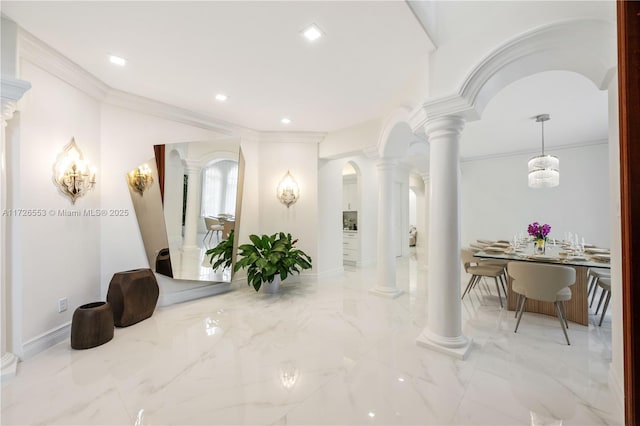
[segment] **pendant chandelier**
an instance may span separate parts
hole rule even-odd
[[[542,127],[542,154],[538,156],[531,158],[528,163],[528,185],[532,188],[544,188],[559,186],[559,160],[557,157],[550,155],[545,155],[544,150],[544,122],[549,120],[550,116],[547,114],[543,114],[536,117],[536,122],[540,122]]]

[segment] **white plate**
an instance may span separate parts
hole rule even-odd
[[[586,260],[588,259],[584,256],[569,256],[568,255],[567,260]]]

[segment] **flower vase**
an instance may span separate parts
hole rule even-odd
[[[535,240],[535,253],[538,254],[545,254],[545,247],[546,247],[544,239],[539,239]]]

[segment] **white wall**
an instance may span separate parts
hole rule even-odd
[[[611,246],[611,299],[610,304],[612,339],[612,358],[609,384],[617,398],[617,403],[623,408],[624,401],[624,373],[623,318],[622,287],[621,228],[620,193],[620,166],[618,92],[617,78],[613,78],[608,88],[609,104],[609,186],[610,196],[609,203]],[[620,422],[623,422],[623,410],[620,409]]]
[[[10,274],[12,287],[21,286],[22,306],[14,306],[21,335],[13,348],[20,356],[24,355],[21,345],[30,343],[41,334],[53,331],[68,324],[76,306],[100,299],[100,218],[91,216],[71,217],[61,216],[57,210],[76,211],[99,208],[104,179],[100,154],[100,106],[99,102],[27,61],[21,60],[21,79],[31,82],[33,88],[23,98],[20,117],[20,137],[8,140],[9,164],[9,208],[44,209],[47,213],[46,217],[31,217],[11,218],[8,224],[11,234]],[[88,162],[97,168],[97,184],[94,190],[77,200],[75,205],[54,186],[52,179],[54,161],[73,136]],[[69,310],[58,314],[58,298],[67,297]]]
[[[360,266],[370,266],[375,264],[377,260],[378,179],[376,165],[376,161],[361,155],[331,160],[319,160],[318,185],[319,189],[318,246],[320,273],[333,273],[342,269],[343,262],[342,253],[343,236],[342,229],[342,190],[343,184],[342,171],[344,166],[349,162],[354,163],[359,172],[358,179],[359,196],[358,205],[358,234],[360,241],[360,257],[358,262]]]
[[[316,263],[319,276],[338,274],[343,271],[343,239],[342,210],[343,186],[342,169],[345,162],[341,160],[318,160],[318,258]]]
[[[416,196],[416,216],[414,226],[415,224],[417,232],[416,245],[416,250],[421,256],[422,264],[426,265],[428,261],[427,252],[426,250],[428,241],[428,193],[422,177],[415,175],[411,175],[409,183],[410,187],[414,192]]]
[[[334,159],[348,155],[358,155],[365,149],[377,146],[378,141],[382,128],[382,119],[375,119],[346,128],[334,131],[328,134],[319,146],[319,158],[325,159],[330,158]]]
[[[410,226],[416,226],[417,214],[417,197],[416,193],[413,188],[410,187],[409,194],[409,222]]]
[[[130,198],[125,175],[129,171],[138,165],[154,157],[153,145],[185,142],[214,140],[220,137],[219,133],[199,128],[109,105],[103,105],[101,112],[101,139],[102,177],[101,205],[103,209],[127,209],[130,213],[125,217],[104,217],[100,222],[102,237],[100,244],[101,259],[100,276],[102,295],[106,295],[109,283],[114,273],[125,270],[149,266]]]
[[[258,229],[261,234],[272,234],[278,232],[290,233],[293,237],[299,240],[297,246],[311,257],[315,266],[318,250],[318,230],[316,225],[318,216],[318,145],[314,142],[301,141],[283,142],[262,140],[259,144],[259,156],[258,160],[259,180],[258,184],[260,205],[259,225]],[[285,175],[289,170],[300,187],[300,199],[288,208],[276,198],[276,188]],[[316,268],[306,271],[302,274],[317,274]],[[247,160],[247,170],[254,166]]]
[[[526,232],[528,224],[535,221],[551,224],[551,238],[562,238],[565,232],[573,232],[585,237],[586,242],[606,247],[610,246],[609,213],[609,175],[608,146],[602,144],[548,152],[559,157],[560,163],[560,185],[554,188],[530,189],[527,183],[527,161],[532,155],[517,155],[461,162],[462,182],[462,245],[467,245],[479,238],[490,239],[511,239],[515,233]]]

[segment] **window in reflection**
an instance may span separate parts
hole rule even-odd
[[[217,217],[224,215],[235,216],[238,168],[238,162],[230,160],[223,160],[212,163],[203,170],[203,177],[201,211],[202,217]]]

